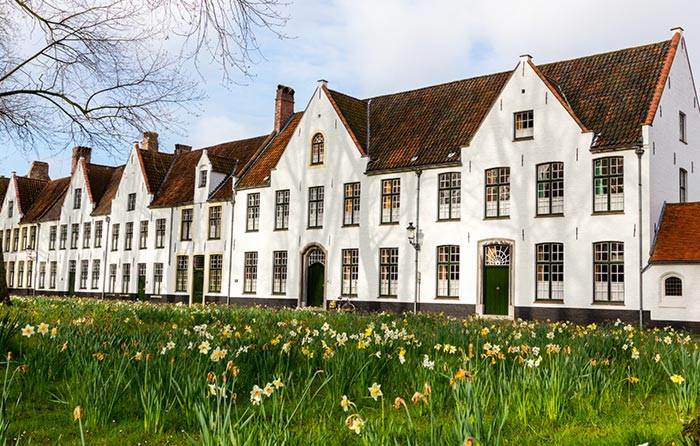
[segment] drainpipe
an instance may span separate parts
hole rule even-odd
[[[643,147],[639,147],[634,151],[638,158],[638,236],[639,238],[638,242],[639,284],[639,326],[640,330],[643,329],[643,274],[644,270],[642,257],[643,253],[643,239],[642,224],[643,220],[642,207],[643,206],[642,199],[642,157],[644,153]]]
[[[34,240],[35,257],[34,261],[32,275],[33,273],[32,282],[32,294],[34,298],[36,295],[36,286],[38,281],[39,263],[38,249],[39,245],[40,235],[40,229],[41,225],[42,224],[38,223],[36,233]]]
[[[419,311],[420,297],[420,283],[419,260],[420,247],[421,243],[420,236],[420,190],[422,170],[418,169],[416,172],[417,181],[416,194],[416,238],[414,247],[415,249],[415,269],[414,310],[414,314]]]
[[[110,248],[109,243],[111,242],[110,237],[110,222],[111,220],[109,215],[105,219],[105,227],[103,232],[106,234],[106,238],[102,238],[101,245],[103,248],[103,262],[102,269],[103,267],[102,276],[102,288],[101,297],[104,301],[106,294],[106,290],[105,292],[106,285],[108,265],[107,264],[107,258],[108,252]]]
[[[235,205],[236,191],[234,190],[232,195],[231,204],[231,217],[229,220],[230,225],[229,256],[229,266],[228,288],[227,297],[227,305],[230,305],[231,294],[232,280],[233,252],[233,247],[234,239],[233,241],[234,229],[234,213]]]

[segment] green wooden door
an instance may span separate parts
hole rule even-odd
[[[68,287],[69,285],[68,294],[71,297],[75,296],[75,285],[76,275],[75,271],[71,271],[70,273],[69,271],[69,280]]]
[[[509,281],[509,266],[484,266],[484,279],[483,283],[484,301],[484,313],[496,315],[508,315]]]
[[[192,303],[203,303],[203,285],[204,271],[200,270],[195,270],[193,273],[193,288]]]
[[[144,275],[139,275],[138,278],[138,299],[142,301],[144,301],[146,298],[145,290],[146,286],[146,276]]]
[[[324,272],[325,268],[323,264],[319,263],[315,263],[309,266],[307,276],[307,306],[312,307],[319,307],[323,305],[324,291]]]

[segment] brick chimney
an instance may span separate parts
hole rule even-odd
[[[274,128],[275,132],[279,132],[288,119],[289,119],[294,112],[294,91],[292,88],[282,85],[278,85],[275,102],[275,109]]]
[[[142,149],[148,151],[158,152],[158,133],[154,132],[143,132],[143,140],[141,146]]]
[[[49,172],[49,164],[45,162],[37,161],[33,161],[30,167],[29,171],[27,175],[28,178],[40,180],[45,181],[50,181]]]
[[[187,145],[181,144],[175,144],[175,148],[174,155],[179,156],[192,150],[192,147]]]
[[[91,148],[87,147],[79,146],[75,146],[72,151],[72,158],[71,175],[75,171],[78,162],[80,158],[84,158],[86,163],[91,163]]]

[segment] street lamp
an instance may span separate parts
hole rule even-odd
[[[414,227],[413,222],[410,222],[407,228],[406,227],[409,243],[412,245],[416,251],[420,251],[420,243],[418,239],[418,235],[416,233],[416,227]]]

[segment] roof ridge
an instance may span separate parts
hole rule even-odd
[[[537,65],[541,67],[562,63],[565,63],[577,61],[590,58],[611,55],[627,51],[653,47],[662,44],[664,44],[671,41],[673,39],[667,39],[665,40],[651,43],[640,45],[628,47],[620,49],[591,54],[583,56],[549,62]]]
[[[643,124],[650,125],[652,124],[664,90],[666,82],[670,73],[671,66],[674,61],[681,35],[680,33],[675,33],[673,37],[670,41],[670,45],[664,61],[664,64],[659,77],[646,118]]]

